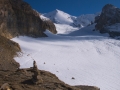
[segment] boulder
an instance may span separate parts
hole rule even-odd
[[[10,87],[11,86],[7,83],[5,83],[1,86],[0,90],[11,90]]]

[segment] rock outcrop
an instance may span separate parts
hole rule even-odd
[[[53,33],[54,34],[56,34],[57,33],[56,28],[52,21],[50,20],[43,20],[42,26],[43,30],[47,30],[46,29]]]
[[[82,90],[100,90],[100,88],[94,86],[90,86],[78,85],[80,86],[75,86],[81,89]]]
[[[25,2],[21,0],[0,0],[0,34],[5,37],[10,38],[20,35],[25,35],[35,37],[45,37],[46,35],[44,33],[45,30],[48,29],[51,31],[57,32],[55,27],[53,23],[52,22],[48,22],[51,24],[45,25],[44,26],[44,21],[41,20],[38,13],[32,9],[30,5]]]
[[[13,59],[16,55],[17,56],[19,55],[16,53],[21,51],[19,44],[16,43],[0,35],[0,70],[5,70],[5,71],[9,70],[13,70],[13,71],[17,69],[18,67],[19,69],[19,63],[15,62],[15,60]]]
[[[110,4],[108,4],[104,6],[102,10],[101,15],[96,17],[95,19],[95,23],[97,23],[95,27],[98,31],[99,29],[101,33],[106,33],[107,31],[107,33],[111,32],[110,28],[107,27],[115,24],[118,23],[120,23],[120,9]],[[115,28],[116,29],[115,27],[114,30],[111,30],[116,32]],[[117,32],[120,32],[118,29]]]

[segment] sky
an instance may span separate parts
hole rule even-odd
[[[103,6],[106,4],[112,4],[119,8],[120,8],[120,0],[23,0],[25,1],[31,5],[33,9],[34,9],[41,13],[46,13],[56,10],[54,9],[58,9],[67,13],[74,16],[80,16],[82,14],[91,14],[96,13],[101,11]]]

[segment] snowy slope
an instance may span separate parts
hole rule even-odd
[[[32,67],[33,60],[36,60],[39,69],[49,71],[57,75],[59,79],[70,85],[91,85],[100,87],[100,90],[119,90],[120,82],[120,54],[120,41],[113,39],[111,39],[105,36],[97,36],[99,34],[96,32],[93,34],[88,34],[87,30],[86,32],[87,33],[82,36],[62,36],[54,35],[47,31],[46,34],[50,37],[42,38],[38,38],[24,37],[14,38],[13,40],[19,43],[22,49],[23,54],[24,55],[20,57],[16,57],[15,60],[19,62],[22,68]],[[71,79],[73,77],[76,79]]]
[[[65,23],[65,24],[61,22],[61,24],[59,23],[54,23],[56,27],[57,33],[58,34],[68,34],[74,31],[76,31],[80,29],[78,27],[74,27],[69,24]],[[40,15],[40,18],[43,20],[50,20],[50,19],[44,16],[45,15]],[[60,18],[59,17],[59,19],[60,19]]]
[[[43,15],[48,18],[54,22],[54,23],[65,24],[72,24],[73,22],[72,18],[70,17],[72,16],[64,12],[57,9],[53,11]]]
[[[70,25],[64,24],[55,24],[57,30],[57,34],[62,34],[66,35],[71,33],[72,32],[79,30],[79,28],[78,27],[74,27]]]
[[[93,24],[85,27],[84,27],[76,31],[69,33],[68,36],[94,36],[92,35],[97,36],[101,36],[101,32],[100,34],[99,31],[96,31],[95,28],[96,23]],[[102,34],[102,36],[108,36],[109,38],[109,35],[107,34]]]
[[[96,15],[94,14],[85,14],[87,15],[82,15],[76,18],[76,21],[74,23],[75,25],[80,27],[84,27],[92,23],[94,23],[94,22]]]
[[[91,24],[92,23],[94,23],[95,19],[96,16],[100,15],[101,12],[98,12],[94,14],[85,14],[84,16],[84,14],[77,17],[75,21],[74,22],[75,25],[81,27],[85,27]]]

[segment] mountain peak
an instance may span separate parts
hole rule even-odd
[[[106,4],[103,8],[107,7],[118,8],[113,5],[111,4]]]
[[[56,12],[59,12],[61,10],[55,9]]]
[[[111,11],[115,11],[115,9],[118,8],[113,5],[111,4],[106,4],[102,9],[102,13]]]
[[[58,9],[56,9],[51,12],[48,13],[54,13],[55,14],[59,12],[64,12]]]
[[[103,7],[101,15],[97,18],[96,17],[96,22],[97,22],[96,26],[95,26],[98,31],[99,29],[101,33],[107,32],[108,34],[109,32],[110,31],[112,30],[113,31],[117,30],[118,33],[118,31],[119,24],[116,23],[120,23],[120,9],[111,4],[107,4]],[[116,34],[118,35],[120,34]],[[111,28],[113,29],[110,29]]]
[[[55,23],[65,24],[69,24],[73,23],[73,20],[71,19],[71,15],[68,14],[60,10],[57,9],[53,11],[43,15],[48,18]]]
[[[56,9],[55,10],[46,14],[43,15],[48,18],[52,21],[57,24],[62,24],[71,25],[76,27],[80,27],[81,28],[90,24],[92,23],[90,22],[94,22],[95,15],[96,16],[99,14],[85,14],[84,16],[84,14],[78,17],[73,16],[63,11]]]

